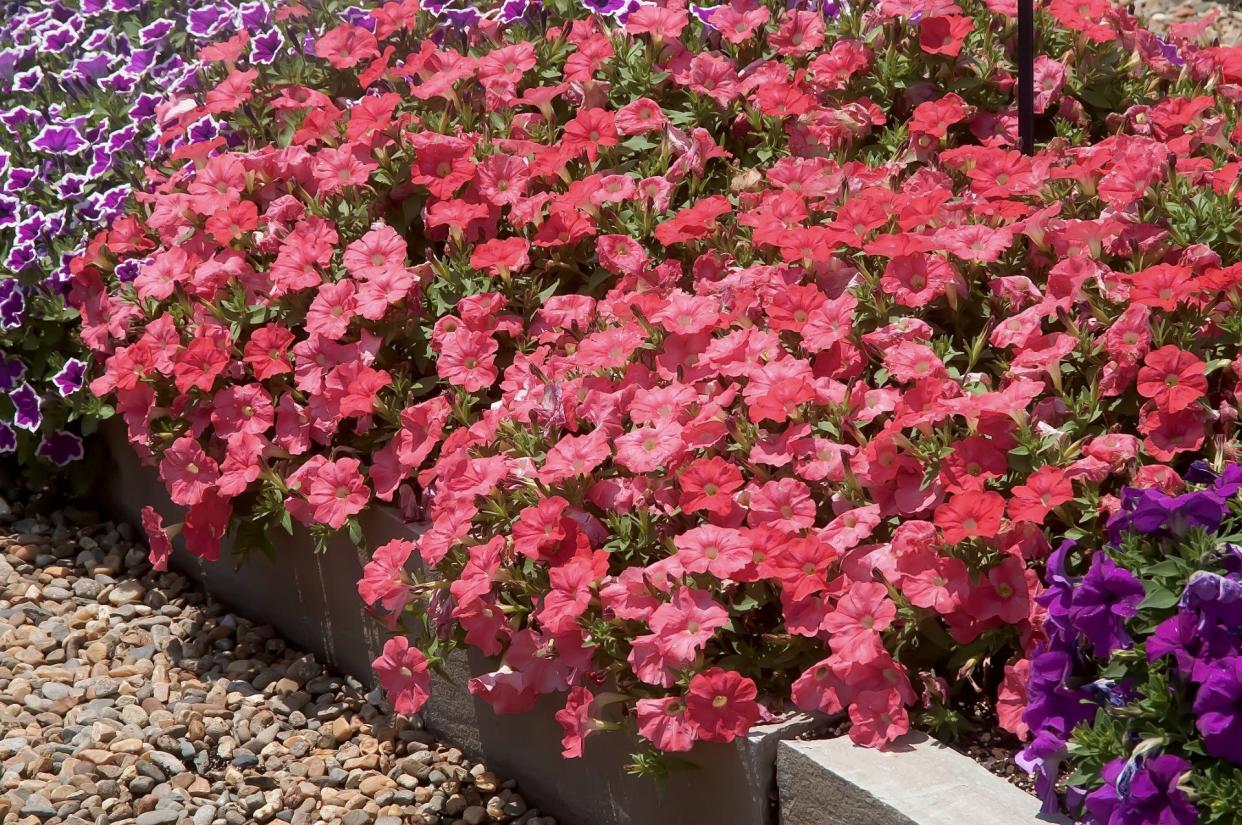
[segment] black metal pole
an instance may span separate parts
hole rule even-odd
[[[1019,139],[1021,151],[1029,156],[1035,151],[1034,138],[1034,17],[1033,0],[1018,0],[1018,105]]]

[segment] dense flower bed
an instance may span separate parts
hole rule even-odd
[[[1055,537],[1097,532],[1123,484],[1168,484],[1166,462],[1233,451],[1239,351],[1236,114],[1242,52],[1161,41],[1107,2],[1050,2],[1041,13],[1037,106],[1044,145],[1033,158],[1014,150],[1011,2],[787,8],[739,2],[728,6],[511,4],[490,11],[394,3],[327,31],[287,59],[255,64],[240,36],[216,48],[216,85],[169,123],[174,137],[211,115],[232,137],[193,143],[151,173],[154,191],[74,263],[74,299],[103,370],[90,386],[124,415],[133,444],[153,458],[187,520],[167,531],[148,513],[157,564],[180,529],[191,551],[213,558],[230,529],[248,547],[295,519],[326,537],[378,501],[394,501],[431,522],[423,539],[378,547],[359,593],[399,631],[376,665],[399,710],[416,711],[426,696],[429,666],[464,644],[497,658],[470,687],[502,713],[525,710],[543,693],[565,692],[565,753],[576,756],[591,732],[626,726],[650,745],[635,767],[660,771],[659,753],[730,740],[786,706],[850,714],[855,740],[880,745],[918,723],[949,733],[962,724],[957,701],[998,694],[1002,723],[1021,734],[1028,653],[1045,641],[1037,567]],[[415,560],[444,578],[411,574]]]
[[[1097,823],[1226,823],[1236,821],[1242,790],[1242,726],[1238,716],[1242,697],[1242,551],[1238,546],[1242,465],[1230,464],[1220,476],[1199,461],[1186,474],[1191,490],[1128,489],[1108,526],[1108,544],[1098,548],[1067,542],[1048,560],[1045,593],[1047,645],[1032,659],[1029,705],[1024,718],[1036,734],[1021,760],[1036,771],[1047,812],[1064,808]],[[1060,779],[1069,789],[1058,793]]]
[[[16,452],[34,478],[50,465],[64,465],[84,455],[80,432],[90,432],[102,410],[90,393],[82,392],[86,353],[76,334],[75,313],[65,306],[71,256],[81,253],[89,234],[124,213],[132,187],[141,185],[143,163],[179,146],[185,137],[161,144],[158,118],[171,97],[196,87],[199,50],[238,31],[252,31],[271,40],[275,16],[266,2],[138,2],[134,0],[58,0],[46,3],[6,3],[0,19],[0,394],[0,453]],[[208,115],[192,125],[189,135],[200,140],[215,136],[220,126]],[[257,42],[251,59],[275,58],[281,40],[265,53]]]

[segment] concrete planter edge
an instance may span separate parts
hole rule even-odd
[[[1041,823],[1069,823],[1069,819],[1041,815],[1039,801],[946,745],[922,733],[908,733],[887,750],[857,747],[846,737],[824,740],[779,742],[777,768],[781,825],[1037,825]]]

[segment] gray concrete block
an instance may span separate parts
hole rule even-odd
[[[584,758],[569,760],[561,758],[561,730],[553,715],[563,705],[563,696],[544,696],[534,711],[516,716],[500,716],[466,690],[470,676],[496,668],[478,653],[457,656],[447,665],[449,680],[437,677],[422,715],[427,728],[486,764],[500,776],[517,780],[527,800],[565,825],[775,825],[775,764],[777,743],[810,727],[809,717],[757,728],[732,744],[701,744],[684,757],[698,767],[674,773],[662,787],[650,779],[630,776],[624,770],[635,742],[624,734],[598,734],[587,740]],[[287,640],[368,685],[375,684],[370,664],[388,637],[387,630],[364,610],[355,588],[365,560],[347,539],[337,538],[324,553],[315,553],[311,537],[297,529],[294,536],[280,540],[275,558],[253,555],[240,564],[233,557],[209,564],[177,548],[172,563],[240,615],[274,626]],[[141,508],[149,503],[171,523],[182,520],[181,511],[170,502],[155,470],[140,464],[114,421],[104,428],[114,460],[113,477],[100,494],[114,514],[138,526]],[[381,508],[368,512],[362,521],[367,543],[373,548],[391,539],[418,535],[419,526],[404,524],[394,510]]]
[[[919,732],[905,735],[886,750],[858,747],[846,737],[827,740],[781,742],[778,747],[777,768],[781,825],[1032,825],[1050,822],[1069,824],[1069,819],[1040,815],[1038,800],[986,770],[970,758]]]

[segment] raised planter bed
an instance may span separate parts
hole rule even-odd
[[[452,681],[437,679],[422,715],[427,728],[518,783],[527,799],[564,825],[772,825],[774,821],[775,760],[778,743],[807,729],[813,722],[808,717],[757,728],[731,745],[701,744],[687,756],[699,768],[675,772],[664,785],[625,774],[631,742],[622,734],[591,737],[581,760],[561,758],[561,729],[553,718],[560,697],[547,696],[535,711],[517,716],[499,716],[465,689],[470,675],[492,669],[481,656],[462,656],[449,664]],[[172,563],[205,586],[208,591],[241,614],[276,627],[287,639],[368,685],[374,684],[370,662],[378,655],[387,634],[363,609],[355,587],[365,560],[347,539],[337,538],[324,553],[315,553],[312,539],[299,530],[279,545],[276,559],[257,554],[240,563],[228,557],[209,564],[177,548]],[[142,466],[117,426],[104,427],[113,461],[113,473],[101,487],[101,496],[117,516],[137,525],[140,509],[149,503],[173,522],[182,518],[153,469]],[[416,536],[421,527],[404,523],[394,509],[368,511],[362,523],[370,547],[394,538]]]
[[[856,746],[845,737],[815,741],[788,741],[779,743],[777,759],[781,825],[1033,825],[1037,823],[1066,823],[1070,820],[1040,814],[1038,800],[990,772],[970,758],[919,732],[898,739],[894,746],[884,751]]]

